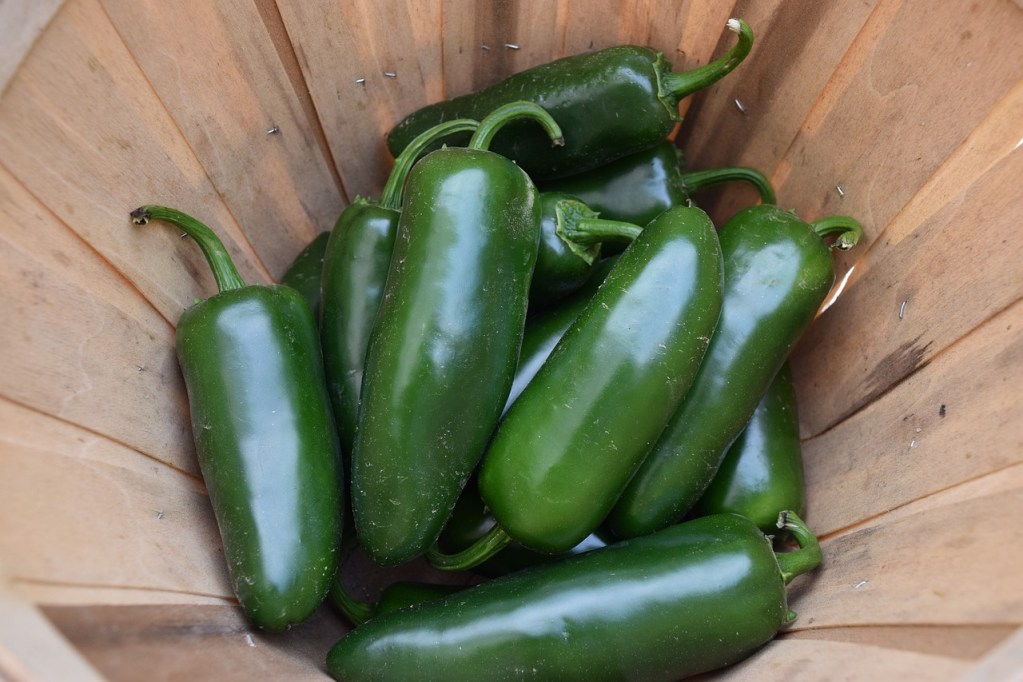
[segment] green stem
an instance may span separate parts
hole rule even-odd
[[[835,234],[839,235],[831,247],[842,250],[849,250],[858,243],[863,234],[863,229],[860,223],[852,217],[846,216],[832,216],[811,223],[811,227],[818,236],[822,238]]]
[[[347,619],[355,626],[360,625],[374,615],[374,606],[356,599],[346,590],[339,573],[333,579],[328,595],[330,603]]]
[[[738,34],[738,42],[732,49],[720,58],[704,66],[686,72],[666,73],[660,75],[660,98],[670,106],[676,106],[681,99],[716,82],[736,68],[744,60],[751,50],[754,38],[752,30],[745,21],[733,18],[728,20],[726,28]]]
[[[159,220],[173,224],[194,240],[202,251],[213,273],[220,292],[245,287],[245,283],[238,272],[224,244],[209,227],[192,217],[175,209],[157,205],[144,205],[131,212],[130,216],[136,225],[146,225],[151,220]]]
[[[498,525],[496,525],[477,541],[464,550],[453,554],[444,554],[438,549],[436,544],[428,550],[426,555],[429,562],[434,568],[447,571],[461,571],[468,570],[491,558],[511,542],[511,537]]]
[[[494,136],[504,125],[513,120],[523,118],[532,118],[540,123],[551,139],[553,146],[564,146],[564,140],[562,132],[557,123],[546,110],[535,103],[523,100],[509,103],[495,109],[480,122],[468,145],[472,149],[488,149]]]
[[[761,173],[753,168],[745,167],[724,167],[713,169],[684,173],[682,177],[687,193],[695,192],[706,187],[732,181],[743,181],[753,185],[757,190],[763,204],[776,204],[776,198],[773,188],[769,180]]]
[[[416,137],[397,157],[382,192],[379,204],[383,208],[393,210],[399,210],[401,206],[401,195],[409,172],[419,157],[435,143],[443,138],[459,132],[473,132],[479,127],[479,122],[471,119],[455,119],[437,125],[425,131]]]
[[[779,516],[777,527],[789,531],[799,545],[799,549],[794,551],[777,553],[776,556],[784,583],[788,584],[797,576],[813,569],[820,565],[822,558],[820,546],[816,537],[798,515],[790,511],[783,511]]]
[[[590,247],[611,240],[622,240],[631,242],[643,231],[639,226],[626,222],[600,219],[598,214],[581,202],[571,199],[562,199],[555,204],[556,219],[556,233],[567,244],[571,250],[591,264],[596,255]]]

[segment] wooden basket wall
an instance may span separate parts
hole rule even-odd
[[[502,75],[560,56],[623,42],[653,44],[683,69],[703,64],[730,44],[722,29],[729,16],[746,18],[758,36],[752,55],[734,74],[691,100],[679,140],[693,169],[736,163],[758,167],[774,180],[781,204],[810,219],[841,212],[862,219],[867,237],[838,261],[846,286],[801,345],[795,360],[809,488],[808,520],[823,539],[826,566],[793,590],[796,625],[752,659],[723,675],[729,679],[1002,679],[1023,670],[1023,302],[1023,9],[1019,0],[935,3],[930,0],[547,0],[317,0],[181,0],[10,0],[0,4],[0,351],[0,673],[14,679],[322,679],[324,654],[344,628],[327,610],[287,635],[269,637],[247,630],[230,596],[216,532],[191,445],[184,390],[173,352],[173,328],[182,309],[214,288],[198,250],[168,230],[133,230],[127,211],[146,201],[176,206],[205,220],[223,236],[246,279],[261,283],[280,277],[295,254],[357,195],[377,195],[389,163],[382,136],[399,117],[422,104],[491,83]],[[753,198],[743,189],[703,197],[717,220]]]

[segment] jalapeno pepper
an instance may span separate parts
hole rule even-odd
[[[359,197],[342,212],[330,234],[323,260],[321,275],[323,298],[320,324],[323,353],[328,385],[343,451],[347,455],[352,450],[366,353],[373,322],[381,300],[394,245],[404,185],[411,167],[430,144],[455,133],[475,130],[479,122],[468,120],[456,120],[443,123],[424,132],[397,158],[378,202]]]
[[[786,586],[795,576],[814,569],[822,559],[816,538],[794,514],[786,514],[778,521],[797,539],[800,550],[776,554],[755,524],[738,515],[722,514],[695,520],[559,562],[499,578],[436,601],[402,609],[373,619],[341,639],[327,655],[327,669],[337,679],[347,682],[403,680],[442,681],[519,680],[668,682],[737,662],[764,645],[796,617],[787,607]]]
[[[444,597],[464,589],[464,586],[419,582],[401,581],[393,583],[383,589],[375,602],[368,603],[354,598],[343,583],[339,572],[332,582],[328,597],[331,604],[352,624],[358,626],[374,617],[409,606]]]
[[[721,303],[721,257],[715,229],[707,215],[697,208],[676,207],[651,222],[624,252],[588,305],[505,415],[488,448],[479,473],[480,493],[499,524],[476,546],[459,555],[446,556],[430,551],[429,560],[437,567],[450,570],[472,567],[512,539],[530,549],[553,554],[570,550],[598,527],[682,398],[696,372],[715,326]]]
[[[245,286],[220,240],[208,227],[177,211],[159,206],[143,206],[130,214],[138,225],[156,219],[174,224],[197,242],[213,270],[220,292],[184,311],[176,328],[177,352],[188,394],[194,439],[200,468],[219,527],[231,584],[245,613],[256,626],[278,631],[309,616],[324,599],[338,563],[344,486],[338,442],[327,395],[317,332],[311,309],[298,291],[286,286]]]
[[[297,256],[279,282],[296,289],[306,300],[313,312],[314,320],[319,320],[321,293],[320,284],[323,260],[330,231],[325,231],[316,236]]]
[[[807,224],[791,213],[770,205],[758,205],[740,211],[721,228],[720,237],[724,259],[725,289],[720,321],[693,385],[608,518],[611,531],[621,538],[650,533],[678,520],[694,504],[714,476],[727,449],[748,422],[753,411],[803,331],[807,328],[835,280],[832,256],[822,236],[838,232],[837,246],[847,249],[857,242],[863,230],[854,219],[838,216]]]
[[[729,449],[712,481],[692,510],[693,515],[700,516],[726,512],[737,513],[750,519],[767,534],[773,526],[779,512],[788,508],[802,515],[805,504],[805,488],[795,389],[792,382],[791,370],[787,362],[776,376],[740,436]]]
[[[397,564],[414,558],[433,544],[496,424],[510,388],[523,331],[530,282],[537,255],[539,236],[538,192],[528,176],[511,161],[487,150],[492,136],[508,121],[528,116],[544,124],[552,140],[560,139],[560,130],[546,112],[532,103],[516,103],[500,108],[482,121],[467,148],[444,148],[422,157],[409,174],[391,265],[369,345],[352,460],[352,499],[357,532],[367,554],[381,564]]]
[[[751,184],[758,190],[762,203],[775,204],[774,191],[768,179],[755,169],[743,167],[729,167],[698,171],[683,172],[682,152],[670,141],[663,140],[654,146],[591,170],[558,180],[547,181],[539,185],[542,192],[559,192],[576,198],[598,213],[603,218],[645,225],[665,210],[688,202],[692,194],[706,187],[729,181],[743,181]]]
[[[639,226],[629,223],[598,219],[598,214],[582,203],[564,193],[540,193],[541,237],[537,260],[530,286],[530,307],[534,310],[550,305],[578,289],[589,279],[601,252],[602,242],[611,240],[628,243],[640,232]]]
[[[439,122],[456,118],[477,119],[499,106],[514,100],[528,100],[543,106],[567,133],[564,147],[553,151],[545,137],[525,126],[510,126],[494,142],[493,150],[513,159],[535,179],[547,179],[585,171],[654,145],[665,138],[679,119],[678,102],[688,95],[719,80],[742,62],[752,48],[753,34],[747,23],[732,18],[726,26],[738,35],[738,43],[722,58],[689,72],[673,73],[662,53],[644,47],[620,46],[565,58],[527,69],[483,90],[421,108],[404,119],[388,135],[388,147],[396,156],[417,134]]]

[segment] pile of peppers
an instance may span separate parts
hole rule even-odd
[[[807,223],[778,205],[768,179],[751,167],[689,171],[669,134],[678,119],[678,100],[727,76],[749,54],[754,36],[746,22],[732,19],[737,42],[723,57],[692,71],[675,74],[660,52],[628,45],[572,56],[519,73],[485,90],[422,108],[396,125],[387,138],[395,163],[379,199],[358,198],[298,256],[280,285],[245,285],[216,234],[199,221],[171,208],[148,204],[131,213],[136,225],[158,220],[175,225],[198,244],[213,271],[219,292],[185,310],[177,326],[177,350],[188,393],[197,455],[222,538],[228,573],[240,606],[254,626],[276,632],[307,618],[326,599],[355,625],[327,654],[327,669],[337,680],[673,680],[731,664],[753,653],[796,617],[786,606],[786,584],[821,563],[819,543],[803,520],[804,487],[795,393],[787,358],[835,283],[832,248],[851,249],[863,231],[854,218],[836,215]],[[345,587],[341,556],[354,544],[383,567],[425,558],[438,570],[477,571],[482,582],[470,588],[400,583],[387,588],[373,604],[355,599]],[[716,226],[691,196],[705,186],[730,180],[752,183],[761,201]]]

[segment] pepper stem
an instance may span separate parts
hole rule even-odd
[[[209,227],[192,217],[178,210],[158,205],[144,205],[131,212],[130,215],[135,225],[146,225],[151,220],[159,220],[173,224],[189,236],[198,244],[212,271],[220,292],[245,287],[246,284],[238,272],[224,244]]]
[[[745,167],[724,167],[713,169],[683,173],[682,180],[687,193],[695,192],[706,187],[732,181],[743,181],[752,185],[758,190],[762,204],[776,204],[776,198],[773,188],[769,180],[761,173],[753,168]]]
[[[348,592],[341,579],[339,571],[332,581],[328,595],[330,603],[348,620],[355,626],[361,625],[373,615],[375,606],[356,599]]]
[[[784,511],[780,513],[777,525],[779,529],[788,530],[797,542],[799,549],[794,551],[777,553],[776,557],[783,581],[787,585],[797,576],[816,568],[822,562],[822,555],[819,543],[816,537],[798,515],[791,511]]]
[[[468,570],[491,558],[511,542],[511,538],[500,525],[495,525],[482,537],[464,550],[453,554],[445,554],[441,552],[436,544],[427,551],[426,556],[429,563],[435,568],[446,571],[461,571]]]
[[[509,103],[496,108],[480,122],[468,145],[472,149],[488,149],[494,136],[504,125],[513,120],[523,118],[532,118],[539,122],[552,140],[552,146],[564,146],[564,140],[562,132],[557,123],[546,110],[537,104],[523,100]]]
[[[754,38],[752,30],[745,21],[733,18],[728,20],[726,28],[738,34],[738,43],[722,57],[704,66],[686,72],[664,73],[659,76],[660,88],[659,97],[669,106],[676,107],[679,101],[689,95],[716,82],[736,68],[744,60],[751,50]]]
[[[600,250],[587,247],[599,246],[602,242],[612,240],[616,241],[623,240],[630,242],[636,238],[642,230],[636,225],[626,222],[600,219],[598,214],[581,202],[573,199],[562,199],[555,204],[556,222],[555,232],[568,246],[570,250],[591,265]]]
[[[849,250],[858,243],[863,234],[863,229],[860,223],[852,217],[846,216],[832,216],[811,223],[811,227],[820,238],[835,234],[839,235],[831,247],[841,250]]]
[[[394,164],[382,191],[379,207],[396,211],[400,210],[402,193],[409,171],[422,154],[428,150],[433,144],[447,136],[461,132],[473,132],[479,127],[479,122],[471,119],[453,119],[439,124],[425,131],[416,137],[396,158]]]

